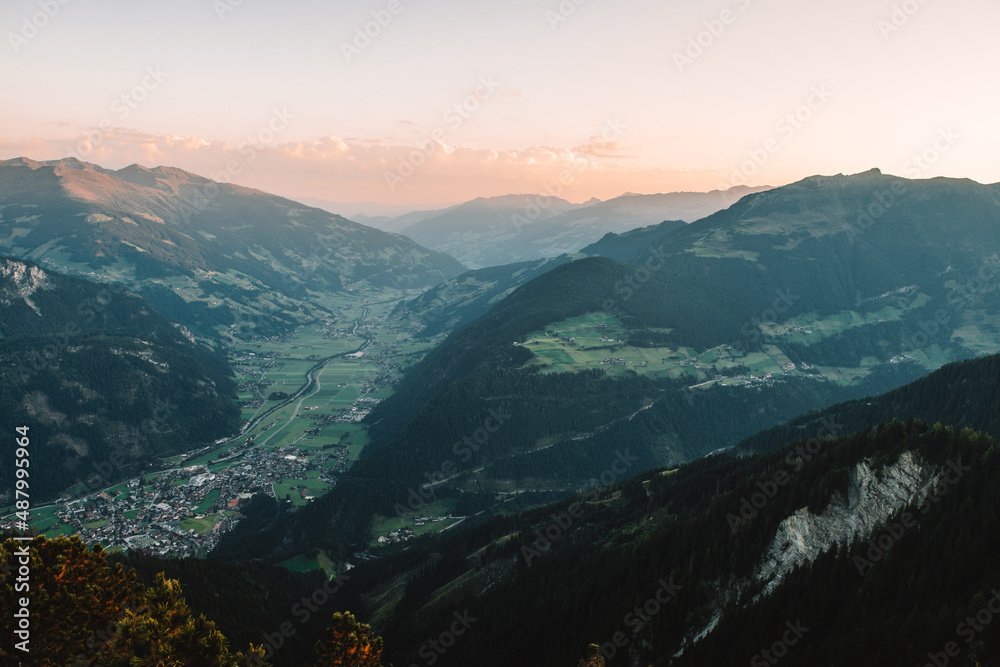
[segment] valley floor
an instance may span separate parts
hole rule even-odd
[[[162,462],[148,473],[103,489],[74,488],[56,502],[32,510],[32,526],[46,535],[79,534],[87,543],[101,543],[111,552],[129,548],[163,556],[201,556],[211,550],[223,534],[240,519],[239,507],[255,493],[266,493],[302,506],[329,491],[367,444],[367,427],[360,422],[373,406],[390,394],[401,373],[437,342],[413,339],[418,325],[390,314],[398,301],[413,296],[399,291],[372,290],[327,298],[322,305],[336,316],[297,329],[291,335],[243,340],[234,337],[229,357],[237,376],[243,425],[239,434]],[[397,542],[416,534],[400,525],[373,535],[373,544]],[[293,559],[286,566],[296,570],[332,568],[333,564],[322,556]],[[444,520],[448,508],[441,507],[441,516],[430,517],[415,530],[417,534],[454,524]],[[8,527],[15,517],[5,511],[0,527]]]

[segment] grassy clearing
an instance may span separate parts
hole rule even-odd
[[[309,501],[304,497],[303,492],[310,496],[315,497],[323,495],[330,487],[329,483],[313,477],[308,477],[305,479],[284,479],[280,482],[273,485],[274,494],[276,499],[280,500],[289,498],[293,505],[299,506],[307,504]]]
[[[217,501],[221,494],[221,490],[217,489],[212,489],[197,507],[195,511],[199,514],[203,514],[208,511],[211,506]]]
[[[199,519],[191,517],[180,520],[179,525],[182,530],[193,530],[199,534],[204,534],[210,532],[218,522],[221,514],[215,513]]]
[[[382,536],[403,528],[410,528],[417,536],[439,532],[454,524],[455,520],[444,519],[452,514],[455,507],[455,501],[451,499],[443,499],[431,501],[415,511],[404,515],[403,517],[374,515],[370,537],[372,546],[379,546],[378,538]],[[425,521],[420,521],[418,526],[417,517],[424,517],[431,520]]]
[[[680,347],[637,348],[626,344],[628,330],[617,318],[605,313],[596,313],[548,325],[545,330],[532,333],[520,344],[532,352],[535,358],[528,363],[549,373],[574,372],[596,368],[613,377],[630,373],[684,380],[695,386],[750,384],[758,381],[785,376],[815,377],[816,370],[828,379],[841,384],[854,384],[866,378],[880,362],[873,358],[865,359],[856,367],[797,368],[782,351],[782,344],[811,345],[850,329],[882,322],[899,321],[908,310],[925,305],[929,297],[917,293],[905,308],[888,306],[871,312],[847,311],[822,317],[815,313],[804,313],[786,322],[761,324],[761,329],[770,342],[762,350],[744,354],[729,344],[703,350]],[[954,341],[979,354],[1000,352],[1000,318],[983,317],[983,322],[967,323],[955,332]],[[910,356],[929,369],[939,368],[955,352],[933,344]]]
[[[335,569],[335,563],[327,556],[325,552],[321,551],[315,556],[310,558],[303,554],[294,557],[278,564],[279,566],[295,572],[306,572],[321,569],[325,571],[330,572]]]

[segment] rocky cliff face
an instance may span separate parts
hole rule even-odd
[[[710,622],[688,636],[685,647],[696,644],[712,632],[722,615],[722,610],[743,590],[764,587],[754,598],[753,603],[776,590],[787,576],[797,568],[812,561],[836,544],[847,544],[869,538],[877,527],[908,506],[921,503],[931,491],[939,472],[911,451],[906,451],[893,464],[877,469],[868,461],[860,461],[850,473],[847,495],[836,492],[822,514],[814,514],[806,507],[801,508],[780,523],[756,571],[753,581],[741,580],[718,584],[719,594]]]
[[[807,508],[801,508],[780,524],[757,571],[758,581],[767,583],[762,595],[768,594],[780,585],[785,576],[801,565],[812,561],[836,544],[845,544],[869,538],[876,526],[911,504],[921,502],[930,490],[933,482],[933,471],[912,452],[906,451],[895,463],[876,472],[867,461],[859,462],[851,473],[847,498],[837,492],[821,515],[812,514]]]
[[[36,314],[41,315],[40,310],[30,297],[39,289],[52,289],[51,284],[45,272],[37,266],[28,265],[13,259],[5,259],[0,262],[0,302],[4,305],[10,305],[10,298],[23,300]]]

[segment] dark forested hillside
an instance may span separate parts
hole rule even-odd
[[[195,343],[184,328],[157,314],[146,300],[117,287],[105,287],[45,270],[32,263],[6,258],[0,260],[0,360],[0,428],[12,434],[15,427],[31,424],[32,462],[45,472],[32,477],[32,497],[40,500],[95,475],[93,489],[137,471],[158,456],[174,455],[236,431],[240,415],[232,399],[236,391],[225,355]],[[4,449],[4,489],[13,489],[13,449]]]
[[[705,350],[724,344],[749,352],[774,343],[794,364],[855,366],[871,358],[882,364],[905,354],[927,364],[929,355],[951,360],[973,356],[965,331],[967,315],[978,317],[995,338],[1000,301],[996,278],[1000,271],[1000,189],[946,178],[915,182],[871,172],[850,177],[810,178],[796,184],[746,197],[732,207],[682,229],[668,225],[608,236],[584,251],[611,259],[583,261],[560,267],[521,287],[476,322],[455,333],[407,375],[397,394],[370,416],[376,444],[399,432],[429,396],[477,369],[525,362],[524,351],[512,348],[524,335],[570,317],[590,313],[612,313],[652,344]],[[871,320],[807,342],[776,334],[768,325],[817,321],[835,315],[871,314]],[[874,219],[865,211],[881,197],[893,203]],[[651,336],[647,329],[669,329]]]
[[[425,326],[419,334],[424,337],[433,336],[459,328],[477,319],[516,288],[561,265],[572,261],[571,256],[563,255],[554,258],[492,267],[467,272],[428,290],[416,298],[399,304],[396,311],[408,313]]]
[[[995,548],[998,459],[992,440],[971,432],[897,422],[835,440],[825,439],[819,451],[805,458],[796,453],[805,443],[793,443],[776,452],[747,459],[718,456],[693,463],[672,474],[648,473],[611,488],[602,487],[541,511],[495,520],[475,530],[426,544],[422,569],[414,552],[362,569],[346,592],[364,607],[364,587],[392,572],[407,572],[406,595],[383,629],[395,663],[405,664],[432,651],[428,642],[456,611],[479,620],[466,637],[439,656],[439,665],[571,664],[593,643],[601,645],[609,666],[639,664],[668,665],[746,664],[781,640],[787,623],[809,629],[784,646],[787,664],[916,664],[954,640],[965,658],[998,659],[996,629],[974,634],[969,645],[955,627],[984,607],[1000,582],[989,558]],[[824,525],[821,533],[802,538],[817,550],[798,567],[765,577],[768,552],[777,536],[807,515]],[[874,498],[891,491],[890,477],[915,460],[913,495],[891,496],[873,504],[854,500],[861,479]],[[770,484],[776,491],[745,520],[739,520],[742,502]],[[850,533],[862,512],[887,512],[886,520]],[[907,523],[886,542],[883,531]],[[823,534],[854,536],[825,543]]]
[[[914,418],[933,423],[938,422],[987,433],[996,438],[1000,438],[1000,354],[985,358],[951,363],[925,377],[882,395],[851,401],[808,413],[779,426],[759,432],[740,443],[736,450],[741,455],[771,450],[815,432],[825,424],[835,423],[844,432],[852,432],[868,426],[896,419],[908,420]]]

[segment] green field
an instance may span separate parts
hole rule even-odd
[[[379,537],[402,528],[410,528],[417,536],[439,532],[454,524],[457,520],[428,521],[419,526],[415,524],[415,517],[422,516],[429,518],[441,518],[452,514],[455,507],[455,501],[451,499],[430,501],[417,510],[402,517],[375,515],[372,520],[371,539],[371,546],[380,546],[377,541]]]
[[[52,530],[55,525],[59,520],[55,515],[56,507],[54,506],[31,510],[30,521],[31,527],[42,533]]]
[[[301,495],[303,490],[312,491],[315,496],[321,495],[330,488],[328,483],[318,479],[308,477],[305,479],[296,480],[292,479],[284,479],[280,482],[273,485],[275,499],[282,500],[289,496],[293,505],[304,505],[309,502]]]
[[[197,533],[202,534],[209,532],[214,528],[222,514],[216,513],[199,519],[191,517],[180,520],[179,525],[182,530],[193,530]]]
[[[244,410],[244,418],[249,419],[272,410],[254,429],[243,434],[237,442],[241,443],[252,434],[257,447],[276,449],[294,446],[309,456],[329,453],[331,445],[348,445],[348,462],[356,461],[369,440],[365,424],[335,421],[354,409],[368,408],[392,393],[388,387],[366,387],[366,380],[385,372],[386,364],[414,363],[434,344],[427,341],[413,341],[413,324],[387,317],[398,301],[401,293],[376,303],[372,298],[363,304],[359,299],[335,298],[323,306],[336,313],[335,317],[302,327],[283,339],[235,340],[232,358],[238,381],[250,378],[253,384],[263,383],[268,386],[261,391],[266,398],[276,391],[292,396],[303,385],[307,372],[328,357],[339,355],[313,374],[313,384],[304,395],[279,408],[281,400],[266,400],[258,407]],[[285,479],[273,486],[277,498],[289,496],[296,505],[307,504],[301,493],[304,488],[322,496],[330,485],[312,478],[304,480]],[[234,443],[225,443],[189,461],[184,465],[207,465],[213,473],[223,470],[239,461],[215,461],[231,453]],[[378,345],[369,345],[361,356],[345,356],[363,346],[366,337],[376,340]],[[252,400],[254,392],[247,388],[240,392],[241,401]],[[366,317],[356,326],[356,321],[366,313]],[[200,511],[208,509],[202,503]]]
[[[771,377],[795,375],[812,377],[818,374],[840,384],[855,384],[869,375],[881,362],[874,358],[866,358],[856,367],[797,368],[781,350],[779,344],[811,345],[850,329],[880,322],[898,321],[910,310],[925,305],[930,297],[917,293],[905,308],[886,307],[870,312],[847,311],[822,317],[815,313],[804,313],[782,323],[761,323],[761,331],[769,342],[758,352],[742,353],[729,344],[701,351],[685,347],[640,348],[626,344],[628,329],[615,317],[605,313],[595,313],[548,325],[544,331],[537,331],[527,336],[521,344],[535,356],[528,364],[538,366],[546,373],[571,372],[599,369],[612,376],[633,372],[654,377],[684,378],[696,387],[750,383]],[[977,354],[1000,353],[1000,317],[977,314],[978,321],[966,323],[955,331],[952,342],[961,343]],[[934,343],[909,355],[930,371],[948,362],[954,352]]]
[[[203,514],[208,511],[213,504],[217,501],[221,494],[220,489],[211,489],[195,510],[199,514]]]
[[[292,558],[278,564],[279,566],[295,572],[304,572],[319,569],[330,571],[334,570],[335,564],[324,552],[320,551],[314,558],[307,558],[304,554]]]

